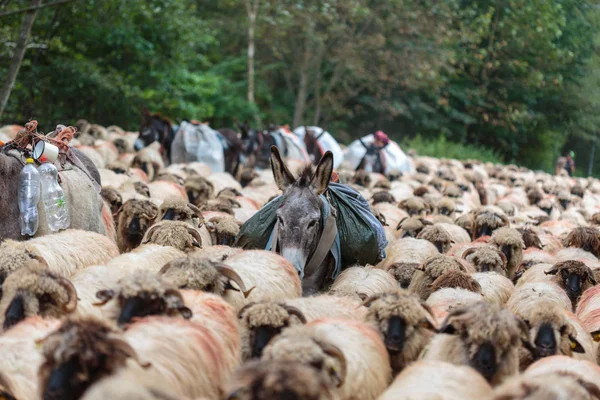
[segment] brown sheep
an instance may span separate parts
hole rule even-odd
[[[549,270],[545,272],[548,275],[554,275],[552,281],[564,290],[571,301],[574,310],[579,299],[584,292],[596,284],[592,270],[582,262],[573,260],[568,260],[556,264]]]
[[[456,365],[468,365],[476,370],[492,385],[498,385],[511,376],[519,373],[519,349],[522,341],[527,343],[529,332],[525,324],[514,316],[510,311],[503,309],[498,305],[482,301],[453,309],[447,316],[440,329],[440,333],[433,338],[424,355],[424,360],[434,360],[450,362]]]
[[[147,184],[143,182],[139,181],[135,182],[134,183],[134,189],[137,194],[150,198],[150,190]]]
[[[74,312],[77,306],[77,292],[70,281],[47,270],[43,264],[32,262],[8,275],[2,286],[2,301],[0,301],[0,318],[4,330],[9,329],[26,318],[38,315],[44,318],[59,318],[67,314]]]
[[[292,326],[307,323],[306,318],[298,308],[281,303],[273,303],[269,302],[261,303],[253,303],[248,304],[241,309],[238,314],[240,325],[242,329],[241,335],[242,347],[242,356],[244,360],[261,357],[264,349],[268,344],[272,338],[280,334],[283,329]]]
[[[520,352],[520,368],[523,372],[531,363],[541,358],[556,355],[572,356],[572,353],[584,353],[584,349],[580,343],[576,340],[577,333],[566,317],[565,311],[554,303],[549,301],[541,300],[532,307],[521,309],[517,316],[523,319],[529,330],[529,338],[532,348],[521,347]]]
[[[513,277],[519,265],[523,259],[523,251],[525,247],[522,236],[521,236],[520,232],[515,229],[506,227],[496,230],[493,234],[488,244],[495,246],[506,256],[507,264],[506,276],[509,278]]]
[[[422,198],[418,197],[411,197],[407,199],[402,201],[398,205],[399,208],[404,210],[411,216],[425,216],[428,210],[428,206],[426,202]]]
[[[440,253],[446,253],[451,249],[454,244],[466,243],[470,242],[468,234],[464,229],[452,223],[437,223],[433,225],[425,227],[416,238],[428,240],[437,248]]]
[[[118,211],[117,234],[117,244],[121,252],[128,252],[139,246],[147,230],[156,220],[158,216],[158,208],[155,204],[148,200],[130,199],[123,204],[122,208]]]
[[[482,294],[482,288],[476,279],[468,273],[458,270],[449,270],[440,276],[432,283],[430,288],[432,293],[444,288],[458,288],[467,290],[476,293]]]
[[[423,197],[428,194],[429,194],[430,189],[426,186],[420,186],[416,188],[415,188],[413,192],[413,195],[417,197]]]
[[[444,255],[437,255],[426,260],[424,264],[417,268],[408,287],[409,292],[413,293],[423,300],[426,300],[432,292],[431,287],[434,281],[445,273],[450,270],[459,270],[467,273],[465,266],[457,258]]]
[[[522,237],[524,243],[525,249],[532,248],[543,249],[543,245],[540,238],[536,232],[530,228],[524,227],[522,228],[517,228]]]
[[[371,185],[372,181],[371,177],[369,173],[363,170],[359,170],[358,169],[352,178],[351,183],[367,188]]]
[[[224,216],[216,216],[211,218],[206,222],[206,226],[210,232],[213,245],[224,245],[228,246],[233,244],[240,230],[240,226],[234,217],[222,215]]]
[[[580,248],[593,254],[598,258],[600,255],[600,231],[593,227],[579,227],[572,230],[563,241],[563,245],[566,247],[573,247]]]
[[[199,207],[214,196],[214,185],[210,181],[203,177],[198,175],[194,175],[187,178],[184,185],[189,201],[196,206]]]
[[[245,365],[236,371],[226,387],[226,399],[245,400],[333,400],[337,399],[331,386],[315,368],[306,365],[277,361],[253,361]]]
[[[39,378],[42,398],[49,400],[68,399],[78,399],[95,382],[114,373],[118,370],[125,367],[129,358],[139,363],[135,350],[105,323],[95,319],[66,320],[60,327],[41,342],[43,358],[43,362],[39,370]],[[139,364],[145,367],[150,364]]]
[[[462,258],[474,265],[476,272],[495,272],[504,276],[507,274],[507,259],[503,252],[491,246],[482,246],[480,247],[474,247],[467,250],[463,253]]]
[[[367,299],[363,304],[369,308],[365,321],[375,326],[382,336],[389,355],[391,365],[394,375],[398,374],[410,363],[415,361],[437,331],[436,323],[431,310],[423,301],[405,291],[398,291],[378,294]]]
[[[161,205],[159,209],[159,214],[158,221],[168,220],[173,221],[180,221],[185,222],[196,228],[200,226],[203,222],[201,211],[194,205],[181,200],[181,198],[173,197],[171,198],[167,198]]]
[[[390,193],[384,190],[375,193],[372,195],[371,200],[372,205],[375,205],[380,203],[384,203],[386,202],[392,204],[396,203],[394,196]]]
[[[454,200],[448,197],[444,197],[437,201],[434,206],[434,214],[444,215],[449,217],[453,217],[453,216],[456,211],[456,204]]]

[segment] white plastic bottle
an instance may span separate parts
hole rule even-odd
[[[48,224],[51,231],[57,231],[63,229],[67,229],[70,225],[70,221],[69,208],[63,191],[58,182],[58,170],[52,163],[46,162],[41,165],[38,169],[41,177],[42,187],[42,192],[41,196],[43,201]]]
[[[39,217],[37,207],[40,197],[40,174],[35,166],[32,158],[28,158],[24,167],[20,174],[18,194],[18,201],[20,213],[20,223],[21,235],[26,235],[33,236],[37,231],[39,224]]]

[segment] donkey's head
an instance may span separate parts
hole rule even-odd
[[[271,149],[271,166],[276,183],[283,192],[283,200],[280,207],[277,211],[277,218],[279,226],[279,244],[280,254],[292,264],[301,276],[312,275],[317,271],[304,271],[308,259],[317,247],[322,229],[321,224],[321,206],[322,202],[319,196],[327,190],[333,168],[333,156],[331,152],[326,152],[321,158],[313,174],[309,165],[302,173],[297,180],[284,163],[277,148],[274,145]]]

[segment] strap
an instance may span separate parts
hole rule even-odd
[[[337,235],[337,226],[333,206],[326,220],[325,226],[321,235],[318,246],[310,259],[306,265],[304,270],[316,269],[323,261],[329,252],[334,242]]]
[[[100,193],[101,189],[100,185],[96,181],[91,175],[89,171],[88,170],[70,148],[69,149],[66,154],[66,156],[72,164],[79,168],[88,178],[92,184],[97,193]]]
[[[315,137],[315,140],[319,140],[326,132],[324,129],[320,134]]]
[[[277,252],[278,236],[278,231],[279,225],[278,220],[275,224],[272,234],[273,236],[273,238],[271,246],[271,251],[276,253]]]

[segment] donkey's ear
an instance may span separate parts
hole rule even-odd
[[[275,181],[279,189],[283,191],[289,186],[295,182],[295,179],[293,175],[289,170],[283,161],[277,147],[272,145],[270,159],[271,163],[271,167]]]
[[[321,158],[314,174],[311,180],[311,185],[317,195],[323,194],[326,191],[331,179],[331,175],[333,170],[333,154],[328,150]]]

